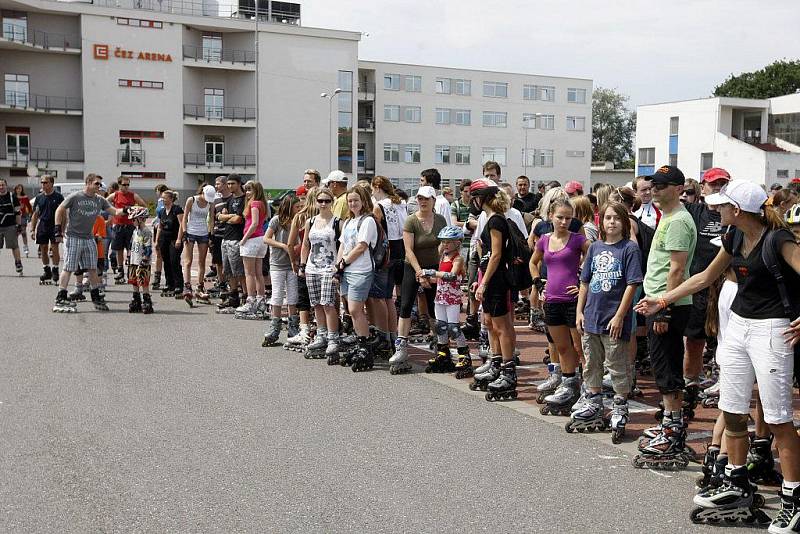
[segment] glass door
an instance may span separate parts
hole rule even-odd
[[[202,60],[218,62],[222,60],[222,36],[219,34],[204,34],[202,38]]]
[[[204,95],[205,117],[211,119],[223,119],[224,103],[224,89],[205,88],[204,91]]]
[[[142,164],[143,154],[141,146],[141,138],[134,138],[120,137],[120,163],[137,164]]]
[[[29,107],[29,79],[28,75],[22,74],[4,74],[5,94],[5,104],[14,107]]]
[[[9,16],[5,14],[2,18],[2,24],[3,38],[17,42],[27,42],[27,20],[25,14],[15,14]]]
[[[28,161],[30,152],[30,143],[29,134],[25,133],[6,133],[6,139],[7,159],[24,163]]]
[[[211,165],[217,165],[222,166],[224,162],[224,138],[216,136],[207,136],[205,139],[205,150],[206,164]]]

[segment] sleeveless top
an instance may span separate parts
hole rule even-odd
[[[441,279],[437,279],[437,286],[434,301],[435,304],[450,305],[461,305],[463,296],[461,285],[462,276],[460,275],[453,280],[446,281]],[[460,254],[456,251],[448,260],[440,259],[438,270],[445,272],[452,272],[453,264]]]
[[[257,225],[255,230],[251,235],[249,239],[263,237],[265,233],[264,223],[267,216],[267,211],[264,202],[257,200],[252,200],[244,216],[245,224],[243,233],[247,234],[252,223]],[[252,209],[253,207],[257,208],[259,212],[259,221],[252,221]]]
[[[338,248],[336,241],[336,230],[333,224],[339,220],[335,216],[331,218],[328,224],[322,228],[314,228],[318,216],[314,216],[311,220],[308,236],[310,248],[305,269],[307,274],[332,274],[335,270],[335,261]]]
[[[209,234],[208,225],[208,219],[211,203],[207,203],[205,208],[199,206],[197,197],[194,198],[189,215],[188,213],[187,233],[199,237],[206,236]]]
[[[113,206],[118,209],[122,209],[126,207],[130,207],[135,205],[135,198],[133,192],[127,192],[117,191],[114,195],[113,202]],[[112,225],[133,225],[133,222],[127,217],[129,216],[122,214],[124,215],[116,215],[112,217]]]

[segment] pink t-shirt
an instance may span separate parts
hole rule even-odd
[[[259,219],[255,230],[250,237],[250,239],[257,237],[261,237],[265,235],[264,227],[264,223],[266,216],[266,211],[264,203],[260,201],[251,201],[251,202],[245,215],[245,223],[244,232],[246,235],[252,222],[252,209],[257,208],[259,212]]]
[[[586,239],[582,234],[570,232],[570,237],[565,247],[555,253],[548,250],[550,234],[542,235],[535,247],[543,252],[543,261],[547,267],[547,281],[545,301],[549,303],[567,303],[577,301],[577,294],[571,295],[567,293],[567,287],[579,285],[578,277],[581,265],[582,246]]]

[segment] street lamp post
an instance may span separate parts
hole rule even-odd
[[[541,113],[537,113],[533,116],[523,120],[524,126],[523,126],[525,133],[524,139],[523,162],[523,174],[527,177],[527,167],[528,135],[529,125],[532,120],[535,124],[536,119],[541,116]]]
[[[324,92],[320,94],[320,98],[327,98],[329,101],[329,127],[328,131],[329,137],[329,164],[331,164],[330,170],[334,170],[334,166],[332,160],[332,142],[330,139],[330,134],[332,130],[332,103],[334,96],[342,92],[341,88],[336,88],[331,94]]]

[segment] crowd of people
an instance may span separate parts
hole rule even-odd
[[[108,189],[99,175],[87,175],[84,190],[63,197],[53,189],[53,177],[42,176],[40,191],[31,204],[20,185],[12,193],[0,179],[0,245],[13,251],[17,272],[23,273],[18,243],[22,236],[26,256],[28,223],[43,265],[40,283],[58,283],[54,312],[73,312],[87,289],[96,310],[108,310],[103,297],[107,275],[132,287],[129,312],[154,313],[151,289],[194,305],[218,299],[217,311],[245,320],[269,320],[262,346],[276,345],[286,322],[285,348],[361,371],[373,368],[375,358],[387,358],[392,375],[410,370],[409,344],[424,342],[434,351],[426,372],[453,372],[457,378],[472,377],[471,389],[486,391],[487,401],[517,398],[515,317],[527,317],[531,328],[546,333],[548,378],[537,386],[542,412],[569,416],[566,432],[611,428],[613,442],[624,439],[629,400],[637,391],[637,371],[651,371],[661,395],[660,421],[640,437],[635,466],[665,469],[684,468],[693,454],[685,439],[698,402],[721,409],[704,462],[692,520],[770,522],[770,533],[796,532],[800,526],[800,439],[793,426],[796,342],[800,339],[800,213],[797,184],[767,192],[744,177],[733,179],[725,169],[711,168],[697,181],[686,179],[678,167],[665,166],[622,187],[598,183],[587,193],[578,181],[540,183],[535,193],[526,175],[506,183],[499,164],[489,161],[478,179],[461,181],[457,192],[444,188],[438,169],[423,170],[415,193],[410,197],[381,175],[349,185],[347,174],[334,170],[323,180],[318,170],[308,169],[297,189],[275,200],[267,199],[261,183],[230,174],[203,185],[180,205],[177,194],[162,184],[153,214],[124,176]],[[779,481],[772,457],[773,438],[781,457],[781,511],[770,521],[753,483]],[[475,367],[467,340],[476,340],[481,364]],[[750,409],[754,381],[759,385],[755,411]],[[748,434],[749,417],[755,420],[755,435]],[[76,275],[75,290],[68,292],[71,275]],[[65,239],[62,270],[59,245]],[[603,398],[611,398],[608,414]]]

